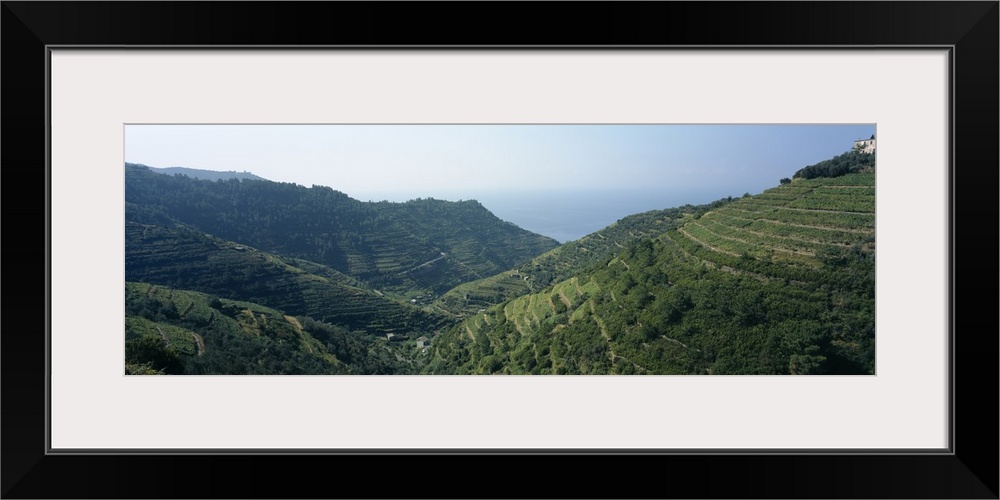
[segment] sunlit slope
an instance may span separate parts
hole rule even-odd
[[[657,237],[635,241],[582,272],[546,288],[479,312],[436,340],[434,357],[426,370],[431,373],[700,374],[873,374],[874,366],[875,173],[861,173],[832,178],[802,179],[717,207]]]
[[[227,300],[197,292],[141,283],[126,282],[125,289],[125,368],[128,374],[308,374],[405,373],[407,363],[399,363],[395,352],[385,343],[304,317],[294,317],[274,309],[248,302]]]
[[[611,254],[621,250],[630,242],[658,236],[688,219],[704,212],[710,206],[701,205],[646,212],[626,217],[601,230],[575,241],[569,242],[536,257],[527,263],[491,276],[460,285],[447,292],[432,304],[431,310],[461,317],[477,314],[483,309],[530,292],[539,290],[570,277]]]
[[[757,271],[772,277],[810,276],[808,270],[817,268],[827,261],[836,261],[851,251],[867,255],[874,252],[875,222],[875,173],[857,173],[834,178],[798,179],[793,183],[770,189],[759,195],[741,199],[708,213],[678,230],[672,237],[680,246],[711,264],[748,272]],[[743,262],[744,257],[752,257],[753,262]],[[768,264],[787,264],[780,267]]]

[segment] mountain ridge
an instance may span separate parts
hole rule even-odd
[[[163,220],[172,219],[224,239],[249,245],[269,252],[321,263],[367,283],[385,293],[409,300],[418,295],[439,294],[465,281],[492,274],[558,245],[553,239],[524,230],[495,216],[477,201],[450,202],[432,199],[416,199],[403,203],[359,201],[329,187],[315,186],[308,188],[291,183],[195,180],[181,176],[156,175],[144,168],[130,164],[125,167],[125,202],[159,214]],[[442,253],[447,258],[435,261]]]
[[[195,179],[216,181],[233,179],[242,180],[269,180],[247,171],[240,172],[234,171],[220,171],[204,169],[197,169],[185,167],[154,167],[143,164],[135,163],[126,163],[127,166],[140,167],[144,167],[155,173],[166,175],[183,175]]]
[[[453,202],[420,197],[406,202],[361,202],[331,188],[265,181],[207,180],[158,175],[136,165],[126,165],[126,280],[189,293],[204,293],[265,308],[259,321],[308,322],[312,330],[337,331],[371,348],[372,362],[351,369],[375,373],[492,374],[874,374],[875,159],[840,155],[757,195],[629,215],[583,238],[563,245],[499,219],[476,200]],[[199,332],[156,316],[128,321],[143,334],[131,344],[158,354],[154,341],[176,338],[191,366],[198,366]],[[323,373],[346,369],[333,357],[319,363],[311,357],[318,345],[283,325],[274,334],[310,347],[310,356],[278,343],[274,347]],[[295,367],[273,359],[265,361],[283,373],[297,372]],[[244,356],[272,356],[252,349]]]

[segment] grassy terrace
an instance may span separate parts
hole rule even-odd
[[[825,260],[855,248],[864,253],[874,253],[875,216],[874,173],[857,173],[835,178],[797,179],[792,183],[770,189],[759,195],[738,200],[707,213],[699,219],[688,224],[668,237],[688,254],[719,267],[750,272],[778,279],[809,281],[810,270],[820,267]]]

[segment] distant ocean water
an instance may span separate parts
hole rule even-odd
[[[561,243],[576,240],[599,230],[626,216],[653,210],[660,210],[689,204],[704,204],[726,196],[737,196],[733,194],[723,194],[688,192],[642,191],[542,192],[484,193],[472,197],[480,202],[497,217],[515,224],[524,229],[554,238]]]

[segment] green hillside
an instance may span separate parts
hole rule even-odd
[[[632,241],[658,236],[689,218],[697,216],[714,206],[710,205],[688,206],[648,212],[628,216],[605,228],[578,240],[567,243],[538,256],[526,263],[492,276],[460,285],[447,292],[432,304],[431,310],[459,317],[474,315],[483,309],[516,297],[539,290],[570,277],[611,254],[619,251]],[[713,204],[721,205],[725,200]]]
[[[872,171],[835,177],[799,178],[755,196],[745,197],[717,207],[657,236],[636,240],[581,272],[538,291],[486,309],[434,340],[434,355],[425,373],[646,374],[869,374],[874,372],[875,320],[875,175]]]
[[[151,167],[139,164],[129,164],[125,164],[137,167],[145,167],[156,173],[167,175],[184,175],[193,178],[213,181],[235,179],[244,180],[267,180],[250,172],[222,171],[218,171],[197,169],[181,167],[167,167],[163,168]]]
[[[170,221],[180,222],[205,233],[274,254],[316,262],[367,283],[384,294],[407,300],[437,296],[462,283],[494,274],[531,258],[558,245],[553,239],[526,231],[499,219],[476,201],[452,202],[421,198],[406,203],[362,202],[324,186],[303,187],[294,184],[257,180],[212,181],[156,174],[141,165],[125,164],[125,201],[147,216],[156,216],[161,224]]]
[[[354,334],[344,329],[319,322],[307,317],[294,317],[254,303],[222,299],[201,293],[141,283],[127,282],[125,286],[125,369],[127,374],[354,374],[407,373],[416,368],[407,351],[384,341]]]
[[[448,324],[447,317],[426,312],[415,306],[382,296],[354,279],[323,265],[299,259],[283,258],[248,246],[225,240],[180,225],[171,227],[127,221],[125,225],[125,281],[150,283],[175,288],[198,291],[228,299],[252,302],[283,311],[288,314],[310,316],[316,320],[375,335],[390,333],[408,334],[413,332],[430,333]]]

